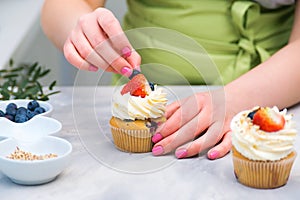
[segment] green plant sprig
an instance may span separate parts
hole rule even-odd
[[[52,81],[48,88],[49,92],[47,94],[44,90],[45,88],[40,84],[39,80],[49,74],[51,70],[41,66],[36,62],[32,64],[21,64],[18,66],[14,66],[13,60],[11,59],[7,68],[0,70],[0,100],[21,99],[29,99],[45,101],[49,100],[49,96],[55,94],[59,93],[61,91],[53,91],[56,84],[56,80]]]

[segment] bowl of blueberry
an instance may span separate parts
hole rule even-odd
[[[53,112],[53,107],[50,103],[43,101],[33,100],[21,99],[18,99],[14,100],[0,101],[0,117],[2,117],[6,118],[11,121],[17,123],[23,123],[31,119],[35,116],[38,115],[47,116],[51,116],[52,110]]]

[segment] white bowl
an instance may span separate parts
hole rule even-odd
[[[0,141],[0,169],[4,175],[11,179],[14,183],[25,185],[32,185],[43,184],[51,181],[55,179],[68,165],[70,161],[70,157],[72,149],[72,145],[66,140],[57,137],[51,136],[44,136],[38,140],[31,142],[26,143],[18,141],[12,138],[10,138]],[[15,151],[16,147],[17,147],[21,150],[32,153],[38,155],[43,155],[52,153],[58,155],[58,157],[41,160],[28,161],[22,160],[14,160],[6,157]]]
[[[14,103],[18,106],[16,107],[23,107],[27,108],[27,104],[33,100],[27,99],[17,99],[15,100],[8,100],[0,101],[0,111],[1,109],[4,113],[5,112],[6,106],[10,103]],[[41,107],[43,107],[45,110],[45,112],[38,115],[48,116],[52,116],[51,115],[53,111],[53,106],[49,103],[45,101],[38,101],[37,99],[37,101]]]
[[[62,125],[58,120],[48,117],[40,115],[38,115],[25,122],[21,123],[15,123],[4,117],[0,117],[0,137],[9,138],[14,138],[21,141],[28,142],[32,142],[44,136],[50,135],[56,133],[60,131],[62,127]]]

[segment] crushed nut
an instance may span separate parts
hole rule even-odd
[[[38,160],[43,160],[57,157],[57,155],[52,153],[43,155],[36,155],[29,152],[26,152],[19,149],[19,147],[16,147],[16,150],[14,152],[7,156],[7,158],[15,160],[31,160],[29,161]]]

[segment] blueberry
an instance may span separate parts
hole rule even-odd
[[[44,113],[45,111],[46,110],[42,107],[38,107],[36,108],[35,108],[34,112],[36,112],[38,114]]]
[[[29,102],[27,106],[27,109],[32,110],[30,111],[34,111],[37,107],[40,107],[39,103],[35,100],[33,100]]]
[[[4,117],[5,115],[5,114],[1,109],[0,111],[0,117]]]
[[[141,73],[141,72],[135,69],[133,69],[132,73],[129,77],[129,79],[131,79],[136,75]]]
[[[151,133],[154,133],[156,130],[158,126],[157,122],[153,121],[149,121],[147,122],[146,123],[146,127],[148,127],[149,128]]]
[[[14,116],[16,115],[17,107],[18,106],[14,103],[11,103],[7,105],[6,110],[6,114]]]
[[[149,85],[152,91],[154,91],[154,83],[150,82],[149,81]]]
[[[158,126],[157,122],[153,121],[149,121],[147,122],[146,123],[146,127],[151,128],[152,128],[156,129]]]
[[[251,112],[247,115],[248,119],[249,117],[252,121],[253,119],[254,114],[258,111],[256,110],[255,110]]]
[[[33,111],[30,111],[28,108],[27,111],[26,115],[28,119],[30,119],[36,115],[39,114]]]
[[[6,113],[4,117],[10,120],[10,121],[14,121],[14,116],[7,114]]]
[[[17,109],[17,105],[14,103],[9,103],[6,108],[12,108]]]
[[[16,112],[16,115],[23,114],[21,115],[26,115],[27,111],[28,110],[24,107],[19,107]]]
[[[28,119],[26,115],[27,114],[17,114],[15,117],[15,122],[18,123],[22,123],[27,121]]]

